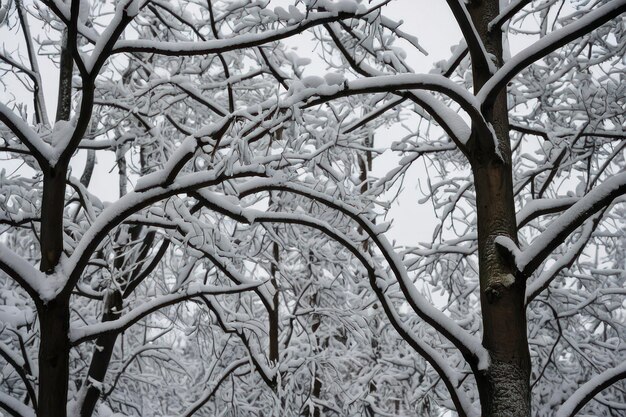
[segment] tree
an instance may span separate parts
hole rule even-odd
[[[500,7],[501,1],[447,1],[465,40],[430,74],[413,74],[394,41],[420,49],[416,39],[383,15],[385,2],[307,0],[270,10],[264,2],[207,3],[46,1],[33,8],[18,0],[3,7],[3,18],[23,36],[24,60],[2,53],[2,69],[30,93],[29,101],[0,104],[3,151],[23,160],[35,177],[2,175],[5,233],[0,248],[7,316],[0,353],[9,370],[0,395],[0,404],[11,416],[91,416],[100,400],[99,416],[113,408],[128,414],[190,414],[231,407],[251,416],[269,410],[316,415],[417,411],[436,413],[447,407],[462,415],[572,415],[585,406],[593,410],[619,410],[624,401],[622,354],[624,262],[623,194],[626,190],[624,159],[623,16],[626,0],[558,4],[553,1],[519,1]],[[403,251],[385,239],[386,224],[376,224],[384,194],[421,157],[430,160],[427,196],[440,218],[432,244]],[[378,126],[396,121],[412,111],[429,124],[394,144],[382,143],[404,156],[397,167],[376,181],[363,163],[378,151],[370,139]],[[302,76],[305,62],[279,43],[306,30],[314,31],[329,65],[348,75]],[[113,151],[119,175],[119,201],[103,204],[89,189],[96,166],[95,152]],[[59,61],[59,92],[55,123],[48,122],[41,66],[46,48]],[[507,58],[502,35],[529,32],[539,36],[525,49]],[[39,42],[27,23],[36,18],[55,34]],[[448,297],[444,305],[430,302],[425,294],[434,287]],[[72,177],[72,168],[85,152],[86,165],[80,179]],[[230,397],[215,396],[225,381],[231,381]],[[331,383],[336,372],[355,392]],[[143,404],[130,390],[156,398]],[[397,397],[392,404],[376,400],[391,393]]]

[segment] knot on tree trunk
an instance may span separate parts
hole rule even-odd
[[[487,297],[487,301],[492,304],[498,301],[502,296],[506,289],[512,286],[515,282],[515,276],[510,273],[503,273],[493,276],[489,281],[489,283],[485,290],[485,296]]]

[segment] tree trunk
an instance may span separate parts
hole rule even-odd
[[[113,332],[99,336],[96,340],[96,344],[93,354],[88,373],[88,378],[85,382],[88,386],[87,390],[80,412],[80,417],[91,417],[101,393],[101,388],[93,384],[93,380],[100,383],[104,382],[118,334]],[[122,294],[117,290],[109,289],[106,294],[104,301],[104,311],[102,319],[103,323],[120,318],[123,303]]]
[[[40,271],[48,273],[52,273],[59,261],[63,248],[63,215],[65,204],[66,168],[48,168],[44,170],[43,187],[43,193],[41,213],[41,229],[40,234],[41,258]]]
[[[480,278],[483,327],[483,344],[491,355],[491,364],[484,374],[478,376],[477,380],[480,394],[483,416],[530,416],[530,392],[529,388],[530,362],[527,340],[524,302],[525,282],[520,277],[516,277],[513,268],[497,250],[494,241],[497,236],[506,236],[516,241],[515,209],[513,205],[511,171],[508,164],[491,162],[485,166],[479,165],[474,167],[474,177],[477,199]]]
[[[491,362],[489,368],[477,376],[477,380],[483,416],[530,416],[530,390],[529,383],[531,368],[527,337],[527,329],[524,300],[525,294],[525,282],[521,276],[517,276],[515,268],[497,249],[495,242],[496,236],[505,236],[517,242],[517,228],[514,203],[508,115],[506,92],[502,91],[491,108],[483,109],[484,118],[493,126],[497,136],[497,150],[493,146],[493,139],[474,133],[471,141],[470,158],[474,177],[478,222],[479,267],[483,329],[483,345],[490,352]],[[488,31],[488,23],[499,14],[499,0],[473,0],[468,6],[471,17],[488,53],[495,57],[497,67],[502,66],[502,34],[500,30]],[[474,90],[478,91],[491,76],[488,69],[473,65]]]
[[[274,291],[272,302],[272,309],[268,311],[269,321],[269,357],[270,363],[275,366],[278,364],[280,352],[279,351],[279,325],[280,321],[279,314],[279,301],[278,266],[280,261],[280,257],[278,244],[275,241],[272,245],[272,254],[274,262],[271,266],[271,284]]]
[[[38,410],[37,417],[66,417],[69,374],[69,359],[70,345],[68,332],[70,312],[69,307],[69,297],[60,296],[45,305],[40,305],[38,310],[40,331],[39,363]]]

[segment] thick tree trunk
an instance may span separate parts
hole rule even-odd
[[[66,417],[69,374],[69,355],[70,349],[69,334],[69,298],[61,296],[45,305],[39,306],[40,343],[39,350],[39,376],[37,417]]]
[[[63,248],[63,214],[65,205],[66,169],[60,168],[48,168],[44,171],[43,186],[43,193],[41,213],[41,230],[40,234],[41,256],[40,270],[43,272],[52,273],[59,261]]]
[[[516,228],[512,192],[512,186],[510,166],[506,164],[493,162],[486,165],[474,166],[474,177],[477,199],[481,302],[483,322],[483,345],[490,351],[491,363],[487,371],[477,378],[483,412],[483,416],[530,416],[530,394],[529,389],[530,361],[527,340],[524,302],[525,282],[516,276],[512,267],[496,248],[494,241],[497,236],[506,236],[516,241]]]
[[[478,238],[482,317],[483,321],[483,344],[491,355],[490,367],[477,377],[483,416],[530,416],[530,393],[529,380],[531,371],[524,300],[525,292],[525,280],[517,275],[514,267],[498,250],[495,244],[496,236],[505,236],[517,242],[517,226],[515,218],[507,101],[506,92],[502,92],[497,98],[492,108],[482,109],[486,120],[492,124],[497,136],[497,150],[493,146],[493,138],[480,136],[476,132],[471,141],[473,145],[469,152],[474,176],[478,222]],[[498,67],[502,66],[502,34],[500,30],[488,31],[488,23],[499,14],[499,0],[473,0],[468,6],[471,17],[488,53],[494,57]],[[475,66],[473,70],[474,87],[477,92],[490,76],[488,69]]]

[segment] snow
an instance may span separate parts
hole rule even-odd
[[[621,364],[613,368],[611,368],[595,376],[581,386],[564,402],[555,415],[555,417],[569,417],[573,416],[577,408],[587,400],[588,401],[586,397],[595,393],[599,387],[603,386],[608,381],[615,378],[626,378],[626,362],[622,362]]]
[[[367,11],[367,7],[359,1],[355,0],[308,0],[304,3],[310,7],[314,7],[327,10],[334,13],[334,15],[341,13],[361,14]]]
[[[560,244],[559,236],[561,236],[571,228],[576,223],[588,217],[603,207],[597,204],[609,198],[614,198],[618,195],[626,192],[626,172],[612,176],[607,179],[601,184],[597,186],[562,214],[555,220],[522,252],[515,248],[513,243],[498,238],[497,242],[508,249],[515,255],[516,265],[520,271],[524,271],[529,264],[534,261],[549,247]]]
[[[575,22],[548,34],[514,56],[499,69],[483,86],[477,95],[478,100],[483,103],[493,95],[499,92],[493,90],[503,88],[507,81],[514,77],[515,75],[529,64],[539,59],[554,49],[554,45],[560,45],[565,40],[572,40],[579,36],[581,31],[586,32],[604,22],[618,10],[623,9],[626,5],[626,0],[613,0],[587,13]]]
[[[9,412],[14,410],[17,415],[21,417],[36,417],[36,415],[32,408],[24,404],[19,400],[1,391],[0,392],[0,404],[6,405],[6,410]]]
[[[159,186],[164,186],[169,176],[174,173],[175,168],[182,169],[180,165],[190,158],[195,153],[197,146],[197,140],[192,136],[188,136],[181,144],[170,157],[167,161],[163,169],[151,173],[140,178],[137,182],[134,190],[138,192],[151,188]]]
[[[54,152],[53,148],[42,140],[40,136],[25,122],[4,104],[0,102],[0,121],[4,122],[22,142],[26,146],[31,150],[37,159],[42,158],[47,161],[53,167],[57,159],[53,158]]]
[[[252,290],[264,283],[260,282],[259,283],[238,285],[234,286],[215,286],[196,284],[189,285],[188,287],[176,293],[159,296],[135,308],[124,314],[121,318],[111,321],[82,326],[77,328],[73,327],[70,330],[69,336],[71,343],[76,344],[95,338],[102,334],[110,332],[118,332],[124,330],[132,325],[142,318],[159,309],[170,305],[202,295],[210,295],[227,294]]]
[[[317,76],[307,76],[301,80],[302,84],[307,88],[316,88],[326,84],[326,82],[324,78]]]
[[[135,40],[118,40],[113,49],[113,53],[125,51],[140,51],[171,55],[203,55],[230,51],[238,49],[262,45],[270,41],[275,41],[285,38],[301,31],[303,26],[309,27],[325,23],[331,18],[336,16],[336,12],[316,12],[308,14],[307,18],[301,21],[275,30],[271,30],[260,33],[248,33],[236,35],[230,38],[223,38],[197,42],[186,41],[180,42],[164,42],[141,39]],[[109,32],[110,25],[104,33]],[[101,38],[105,40],[105,33]]]
[[[13,278],[28,291],[31,296],[38,296],[40,300],[47,302],[54,298],[62,289],[66,281],[65,277],[56,273],[48,275],[41,272],[9,248],[4,244],[0,242],[0,268]]]
[[[343,74],[339,73],[327,73],[323,76],[325,80],[328,85],[342,85],[345,80],[345,78]]]
[[[14,328],[16,328],[27,325],[33,323],[35,318],[35,314],[33,310],[27,307],[21,306],[0,305],[0,322],[9,325]]]
[[[528,202],[524,206],[516,215],[516,221],[518,225],[525,223],[530,219],[542,214],[543,213],[547,213],[568,207],[576,203],[580,199],[577,197],[561,197],[553,199],[535,199]]]

